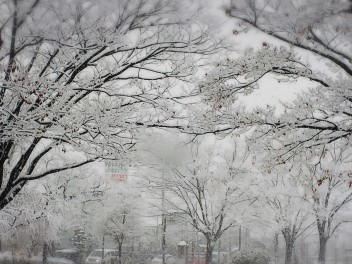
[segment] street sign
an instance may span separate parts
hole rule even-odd
[[[113,161],[109,160],[110,161],[105,161],[105,172],[109,178],[115,181],[126,181],[128,177],[128,173],[127,169],[124,168],[122,164],[118,163],[117,161]]]

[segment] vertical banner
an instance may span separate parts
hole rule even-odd
[[[124,166],[116,161],[109,160],[104,162],[105,164],[105,172],[108,177],[109,178],[115,181],[126,181],[128,177],[128,173],[127,169],[123,167]]]

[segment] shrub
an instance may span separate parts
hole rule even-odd
[[[35,262],[28,259],[23,259],[17,258],[19,259],[6,258],[2,258],[1,260],[0,258],[0,263],[3,264],[36,264],[39,262]]]
[[[270,260],[270,258],[267,253],[258,251],[238,251],[232,259],[232,264],[269,264]]]

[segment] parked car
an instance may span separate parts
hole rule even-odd
[[[116,260],[118,259],[118,250],[114,249],[104,249],[104,258],[102,249],[97,249],[93,251],[92,251],[90,255],[87,258],[85,262],[87,264],[109,263],[111,263]]]
[[[58,258],[60,258],[70,260],[74,262],[76,264],[79,262],[79,250],[76,248],[70,248],[68,249],[63,249],[57,250],[54,252],[53,257]]]
[[[163,262],[163,255],[161,254],[159,255],[158,255],[153,258],[152,259],[150,263],[153,264],[162,264]],[[169,254],[165,254],[165,263],[168,264],[174,264],[176,263],[176,259],[171,255]]]

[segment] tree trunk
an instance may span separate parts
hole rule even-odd
[[[52,241],[49,249],[49,252],[51,256],[55,256],[54,255],[56,249],[54,241],[53,243]]]
[[[214,247],[213,243],[212,243],[213,241],[211,239],[207,238],[206,253],[206,263],[204,264],[211,264],[212,262],[212,255]]]
[[[327,242],[327,238],[322,236],[320,236],[319,239],[319,252],[318,263],[321,264],[325,264],[326,247]]]
[[[122,248],[123,242],[119,242],[118,244],[118,248],[119,254],[118,252],[119,256],[119,260],[118,263],[121,264],[122,264]]]
[[[293,254],[293,250],[296,238],[294,236],[290,231],[286,230],[283,232],[284,236],[286,248],[285,253],[285,264],[291,264],[292,262]]]
[[[293,245],[291,242],[287,242],[289,243],[286,243],[285,260],[285,264],[291,264],[292,262]]]
[[[48,259],[49,249],[48,244],[45,242],[43,246],[43,264],[47,264],[48,263]]]

